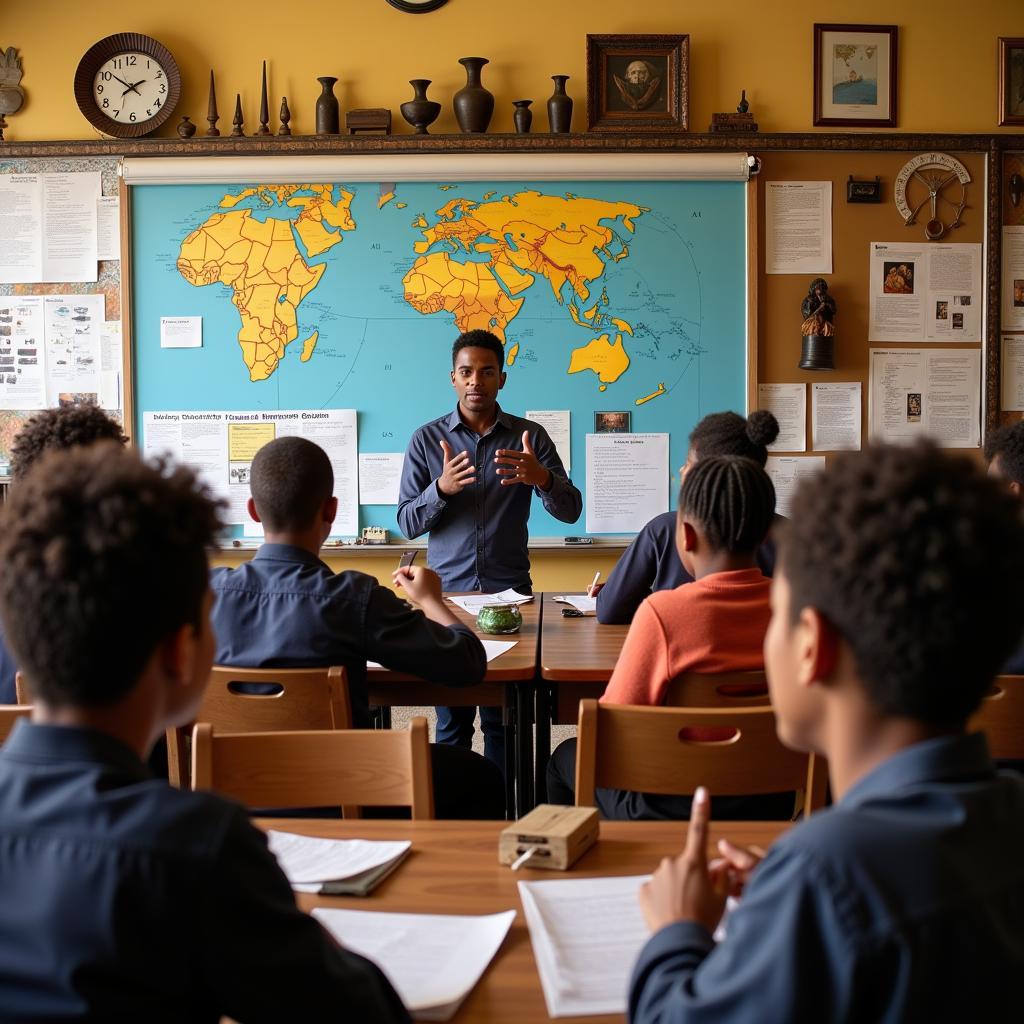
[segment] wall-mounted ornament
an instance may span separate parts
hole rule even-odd
[[[414,90],[414,98],[401,104],[400,111],[404,119],[415,128],[417,134],[428,134],[427,128],[436,120],[440,113],[441,103],[427,99],[426,92],[432,80],[416,79],[409,82]]]
[[[340,119],[339,102],[333,91],[338,78],[330,76],[321,76],[316,79],[321,85],[321,93],[316,102],[315,115],[315,121],[316,135],[335,135],[340,133]]]
[[[566,84],[570,76],[566,75],[555,75],[551,77],[555,84],[554,92],[547,102],[549,129],[551,133],[565,134],[570,132],[573,112],[573,101],[566,91]]]
[[[466,85],[456,93],[453,99],[454,112],[462,133],[485,133],[490,122],[494,106],[494,95],[482,86],[481,75],[483,67],[489,63],[488,59],[480,57],[464,57],[458,61],[465,68],[467,78]]]
[[[236,137],[240,137],[244,136],[244,118],[241,103],[240,94],[236,92],[236,101],[232,124],[231,136]]]
[[[190,119],[189,115],[184,115],[181,120],[176,129],[177,133],[181,139],[186,140],[192,138],[195,134],[197,127]]]
[[[209,137],[217,137],[221,134],[215,125],[219,119],[215,90],[214,73],[211,68],[210,75],[208,97],[208,112],[206,117],[209,127],[204,134]]]
[[[848,176],[847,191],[847,203],[881,203],[881,190],[880,179],[877,175],[873,181],[867,180],[855,180],[852,174]]]
[[[735,113],[724,112],[712,114],[712,121],[709,127],[709,133],[748,133],[757,132],[759,128],[749,107],[744,88],[741,92],[741,98]]]
[[[835,332],[833,322],[836,312],[836,301],[828,293],[828,284],[823,278],[817,278],[812,281],[800,308],[804,319],[801,326],[802,344],[799,368],[811,370],[830,370],[835,368],[834,336]]]
[[[260,125],[256,133],[259,136],[266,136],[271,134],[269,126],[269,111],[267,89],[266,62],[264,59],[262,66],[261,103],[260,104]]]
[[[513,115],[513,120],[516,132],[519,134],[525,134],[530,132],[533,117],[532,112],[529,108],[533,101],[528,99],[513,101],[514,110]]]
[[[292,133],[289,124],[291,115],[286,96],[283,95],[279,115],[280,124],[277,132],[278,136],[290,136]]]
[[[24,102],[25,94],[20,85],[23,75],[20,58],[16,54],[16,47],[9,47],[4,51],[0,51],[0,142],[4,141],[4,131],[7,126],[6,116],[19,112]]]
[[[967,207],[967,186],[971,180],[970,173],[960,161],[949,155],[937,152],[930,152],[914,157],[903,166],[896,178],[893,190],[896,206],[907,227],[917,223],[918,214],[927,206],[928,219],[925,224],[925,237],[929,240],[938,240],[949,230],[960,226],[962,214]]]

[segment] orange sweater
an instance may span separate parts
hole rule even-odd
[[[716,573],[667,591],[655,592],[645,599],[636,612],[602,702],[617,704],[661,705],[668,682],[684,672],[715,673],[763,669],[762,646],[770,618],[769,597],[771,581],[756,568]]]

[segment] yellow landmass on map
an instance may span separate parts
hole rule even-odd
[[[508,348],[506,355],[506,362],[509,367],[514,366],[520,347],[518,343],[513,343]]]
[[[642,396],[635,399],[635,404],[639,406],[666,393],[666,389],[664,383],[659,383],[658,388],[653,392],[645,396]]]
[[[618,318],[609,316],[608,319],[617,329],[632,336],[634,332],[632,326],[625,320]]]
[[[265,380],[274,373],[287,345],[297,338],[297,307],[319,282],[326,267],[307,265],[296,243],[297,235],[311,256],[321,254],[342,240],[342,232],[356,228],[349,209],[353,195],[341,188],[335,201],[333,185],[267,185],[246,189],[234,196],[225,196],[220,205],[230,212],[214,214],[182,241],[176,267],[185,280],[198,287],[218,282],[232,287],[232,301],[241,315],[242,326],[237,337],[252,381]],[[295,222],[273,218],[257,221],[248,209],[234,209],[238,202],[251,196],[301,209]],[[303,361],[312,355],[318,335],[316,331],[303,343]]]
[[[408,203],[401,202],[399,202],[395,204],[395,208],[398,209],[403,209],[407,208]]]
[[[378,201],[378,209],[382,209],[390,201],[395,198],[395,194],[393,191],[389,191],[380,195]]]
[[[302,351],[300,357],[300,361],[305,362],[309,361],[315,349],[318,339],[318,330],[314,330],[312,334],[304,341]]]
[[[584,346],[572,352],[568,371],[571,375],[588,369],[597,375],[600,385],[600,390],[605,390],[608,383],[613,383],[626,372],[630,364],[630,359],[624,349],[621,334],[616,335],[615,341],[611,342],[607,334],[594,339]]]

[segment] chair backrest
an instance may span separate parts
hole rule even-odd
[[[19,705],[0,705],[0,745],[6,740],[18,719],[29,717],[33,708],[29,705],[17,704]]]
[[[18,705],[30,705],[32,701],[29,691],[27,681],[21,672],[17,671],[15,675],[16,700]]]
[[[434,816],[429,736],[426,718],[412,718],[408,731],[378,730],[347,730],[220,734],[210,723],[197,723],[192,733],[192,788],[219,791],[251,807],[392,806],[410,806],[413,819],[430,819]]]
[[[997,677],[978,710],[968,723],[971,731],[982,731],[986,734],[991,755],[995,758],[1013,760],[1024,760],[1024,676],[1006,675]]]
[[[211,723],[219,733],[341,729],[351,728],[352,723],[346,670],[341,666],[305,669],[252,669],[214,666],[195,721]],[[188,764],[187,739],[191,729],[190,725],[167,731],[169,777],[172,784],[180,786],[187,784],[185,770]],[[245,692],[245,688],[255,686],[276,692],[257,693]]]
[[[664,706],[704,708],[735,707],[762,707],[770,704],[765,670],[751,671],[708,674],[704,673],[684,673],[669,682],[662,702]]]
[[[770,707],[722,709],[603,705],[591,699],[580,703],[576,776],[576,805],[593,806],[597,786],[661,794],[688,794],[703,784],[715,795],[740,795],[795,791],[803,793],[802,808],[804,815],[825,805],[826,780],[823,762],[811,755],[797,753],[783,746],[776,735],[774,712]],[[716,733],[729,738],[702,739]]]

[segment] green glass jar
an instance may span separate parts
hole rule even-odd
[[[479,610],[476,621],[478,629],[483,633],[492,634],[508,634],[518,632],[522,624],[522,615],[517,605],[511,604],[486,605]]]

